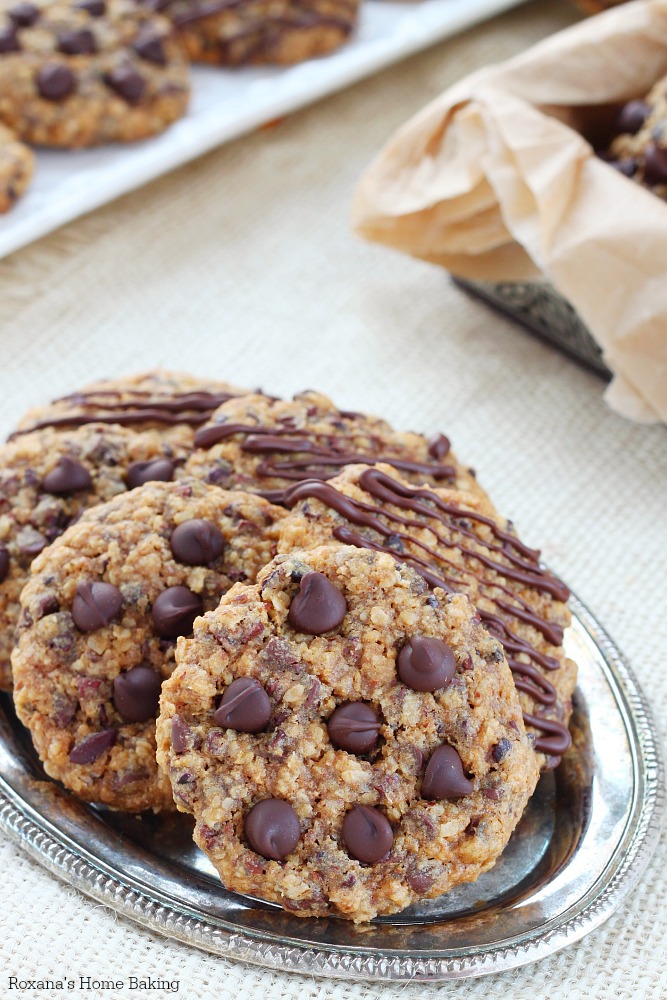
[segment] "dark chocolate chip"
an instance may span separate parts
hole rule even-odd
[[[72,607],[72,616],[77,627],[84,632],[90,632],[109,625],[118,615],[122,606],[122,596],[119,590],[111,584],[99,581],[94,582],[86,581],[78,584]]]
[[[175,715],[172,719],[171,728],[171,745],[175,753],[180,754],[185,752],[189,747],[189,738],[191,730],[179,715]]]
[[[324,574],[317,572],[310,572],[301,579],[299,592],[292,600],[288,617],[293,628],[305,634],[319,635],[338,627],[345,617],[347,606],[344,595]]]
[[[143,59],[160,66],[165,66],[167,63],[167,57],[162,36],[149,26],[144,26],[140,31],[133,44],[134,51]]]
[[[106,84],[129,104],[138,104],[141,100],[146,89],[146,80],[131,64],[124,64],[116,67],[106,74],[104,78]]]
[[[170,543],[175,558],[182,564],[196,566],[211,566],[222,554],[224,550],[224,539],[222,533],[213,522],[202,519],[191,519],[178,525],[172,533]]]
[[[79,0],[73,5],[77,9],[85,10],[87,12],[93,17],[98,17],[103,16],[106,12],[106,5],[105,0]]]
[[[42,481],[42,489],[47,492],[58,495],[70,494],[80,490],[89,489],[92,485],[92,479],[87,469],[80,463],[67,456],[62,456],[51,471],[47,473]]]
[[[58,36],[58,49],[65,54],[72,55],[93,54],[97,52],[97,45],[95,37],[92,31],[86,28],[81,28],[62,32]]]
[[[266,729],[271,718],[271,702],[265,690],[257,680],[246,677],[241,677],[234,680],[227,688],[213,717],[214,725],[246,733],[258,733]]]
[[[280,799],[267,799],[259,802],[249,811],[245,821],[245,834],[252,849],[261,856],[278,861],[283,860],[295,849],[300,837],[300,826],[298,816],[290,804]]]
[[[651,111],[650,106],[642,100],[631,100],[621,108],[616,118],[615,124],[615,128],[618,133],[631,134],[633,135],[639,132]]]
[[[500,763],[508,754],[511,750],[511,741],[506,738],[502,738],[492,749],[491,755],[494,761]]]
[[[175,466],[175,462],[162,458],[145,461],[133,462],[128,468],[126,475],[126,482],[130,490],[152,481],[168,482],[172,480]]]
[[[437,461],[441,461],[446,457],[450,450],[451,446],[449,439],[444,434],[438,434],[429,441],[428,450],[428,454]]]
[[[165,589],[156,599],[152,608],[152,617],[159,636],[168,639],[174,639],[182,635],[188,634],[192,629],[194,619],[203,612],[203,604],[200,596],[194,593],[184,586],[176,586]]]
[[[363,702],[350,702],[339,706],[332,714],[327,723],[329,738],[334,746],[354,754],[365,754],[371,751],[376,745],[380,729],[380,721],[376,713],[371,706]]]
[[[70,68],[62,63],[51,62],[45,64],[39,71],[37,75],[37,86],[40,96],[45,99],[53,101],[60,101],[72,94],[76,88],[76,77]]]
[[[101,755],[112,747],[116,742],[117,734],[115,729],[106,729],[87,736],[74,746],[69,755],[69,758],[72,763],[84,765],[92,763],[98,759]]]
[[[0,53],[7,53],[20,51],[21,47],[16,30],[15,26],[7,26],[0,29]]]
[[[40,553],[49,543],[47,538],[40,532],[34,529],[26,527],[19,532],[17,536],[17,544],[20,551],[26,555],[34,557]]]
[[[399,652],[397,663],[399,676],[402,682],[414,690],[422,692],[431,692],[447,686],[455,675],[456,663],[453,650],[443,641],[434,637],[413,636]]]
[[[460,798],[469,794],[475,789],[473,783],[465,776],[461,759],[455,748],[448,745],[441,745],[434,750],[426,767],[421,793],[422,798],[435,800]]]
[[[350,856],[360,861],[371,864],[378,862],[388,854],[393,844],[393,833],[390,825],[384,814],[377,809],[361,805],[357,805],[346,814],[342,829],[342,838]]]
[[[9,553],[5,545],[0,545],[0,584],[4,581],[8,574],[10,561]]]
[[[609,165],[623,175],[629,178],[633,178],[637,171],[638,165],[638,161],[634,158],[626,158],[619,160],[608,160]]]
[[[113,701],[117,710],[124,720],[130,722],[143,722],[157,717],[162,680],[161,676],[149,666],[139,665],[117,676],[113,686]]]
[[[40,16],[40,11],[38,7],[28,2],[22,2],[13,6],[7,13],[12,23],[18,27],[29,27],[36,23]]]
[[[646,148],[644,156],[644,180],[647,184],[652,185],[663,184],[667,183],[667,151],[653,144],[649,144]]]

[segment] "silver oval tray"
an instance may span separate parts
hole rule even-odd
[[[617,649],[582,604],[573,598],[574,621],[566,636],[567,653],[579,664],[579,678],[572,725],[573,746],[556,772],[544,776],[506,850],[493,869],[475,883],[394,916],[356,927],[340,920],[302,920],[264,903],[224,891],[204,856],[192,845],[189,817],[129,816],[80,803],[44,776],[26,731],[16,720],[8,695],[0,702],[0,825],[38,862],[83,892],[151,930],[211,952],[273,968],[346,979],[401,980],[441,980],[478,976],[527,964],[558,951],[603,923],[636,885],[657,842],[664,806],[664,783],[657,738],[644,695]]]

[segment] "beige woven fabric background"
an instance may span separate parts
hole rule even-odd
[[[360,242],[349,231],[347,212],[355,180],[389,133],[444,86],[481,64],[507,57],[574,19],[564,0],[538,0],[292,117],[280,126],[235,143],[86,218],[0,263],[1,420],[6,431],[25,407],[99,377],[158,365],[183,368],[282,393],[319,386],[345,407],[373,410],[403,427],[447,432],[504,510],[598,616],[630,658],[663,721],[667,711],[665,583],[667,455],[665,428],[629,425],[604,407],[601,382],[465,297],[436,269]],[[110,980],[130,974],[180,980],[180,995],[190,1000],[226,997],[315,1000],[466,998],[656,1000],[667,995],[665,936],[667,851],[664,844],[631,900],[601,929],[559,955],[523,970],[480,980],[438,985],[383,986],[317,981],[230,963],[152,935],[77,894],[0,837],[0,997],[10,997],[7,975],[28,979],[81,975]],[[123,991],[102,994],[117,1000],[167,994]],[[90,995],[46,991],[23,993],[43,999]]]

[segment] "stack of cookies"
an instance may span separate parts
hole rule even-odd
[[[289,401],[179,374],[154,372],[94,385],[26,414],[0,454],[0,612],[6,621],[0,655],[3,687],[13,689],[16,708],[49,775],[88,802],[128,811],[178,809],[195,816],[195,840],[217,868],[225,888],[278,903],[298,917],[334,915],[359,922],[396,911],[475,879],[498,860],[544,768],[555,767],[569,746],[568,724],[576,671],[562,650],[568,592],[495,509],[470,470],[457,460],[446,437],[397,432],[381,419],[339,410],[325,396],[308,391]]]
[[[328,53],[347,41],[355,27],[360,0],[107,0],[0,0],[0,212],[7,211],[25,190],[33,173],[34,156],[26,144],[64,148],[82,148],[114,142],[129,142],[156,135],[186,113],[190,92],[189,62],[200,62],[230,67],[248,64],[290,64]]]

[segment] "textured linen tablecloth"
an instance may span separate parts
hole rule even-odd
[[[597,615],[630,659],[663,723],[667,705],[667,624],[665,612],[667,436],[663,427],[633,426],[604,407],[600,381],[463,295],[440,270],[357,240],[348,227],[349,197],[362,170],[393,129],[452,81],[480,65],[507,57],[575,19],[564,0],[537,0],[296,115],[278,127],[242,139],[50,236],[0,263],[1,430],[8,430],[24,408],[93,379],[162,364],[286,394],[311,386],[328,392],[343,407],[377,412],[401,427],[450,433],[458,454],[474,465],[498,505]],[[313,1000],[460,997],[524,1000],[663,998],[667,995],[665,937],[667,852],[663,843],[638,889],[607,925],[550,959],[514,972],[458,983],[380,986],[307,979],[229,962],[149,933],[73,891],[0,836],[0,997],[94,996],[93,992],[10,991],[8,977],[118,979],[128,975],[177,980],[186,1000],[227,997]],[[169,995],[124,990],[97,994],[121,999]]]

